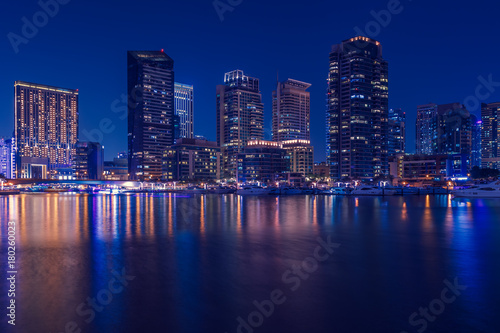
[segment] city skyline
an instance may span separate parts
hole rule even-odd
[[[450,0],[268,1],[263,0],[121,1],[26,0],[6,3],[2,20],[0,94],[0,224],[5,263],[2,280],[4,317],[0,332],[152,332],[321,333],[500,332],[500,319],[496,319],[500,248],[500,69],[499,62],[500,1],[460,2]]]
[[[328,23],[316,18],[300,35],[308,37],[297,41],[295,57],[287,57],[286,53],[292,39],[277,40],[263,35],[272,26],[278,26],[285,18],[271,17],[278,5],[258,1],[237,6],[233,13],[227,13],[221,23],[211,3],[190,9],[187,4],[169,4],[168,21],[153,12],[146,22],[152,27],[162,24],[167,28],[178,26],[183,31],[182,38],[172,35],[163,36],[154,29],[148,29],[148,34],[138,32],[112,17],[111,21],[117,24],[113,31],[97,38],[98,45],[113,40],[96,61],[91,50],[80,47],[88,41],[86,26],[76,15],[77,11],[96,20],[96,30],[104,23],[100,14],[97,18],[86,6],[72,2],[61,8],[59,14],[27,44],[20,45],[18,54],[14,53],[7,38],[3,39],[8,51],[4,55],[6,63],[12,64],[0,79],[0,104],[7,121],[0,125],[0,136],[11,137],[13,124],[11,88],[15,79],[80,89],[81,129],[89,131],[98,128],[102,119],[110,119],[114,129],[112,133],[104,133],[102,143],[106,148],[107,159],[126,149],[126,143],[114,139],[126,135],[126,122],[121,119],[122,97],[126,92],[123,69],[127,59],[122,55],[129,49],[165,49],[176,62],[177,80],[197,86],[195,132],[215,141],[215,128],[203,125],[210,122],[213,108],[213,88],[223,73],[238,67],[260,79],[266,116],[265,129],[271,129],[271,92],[274,88],[277,70],[281,78],[292,77],[311,83],[311,128],[324,128],[325,69],[328,65],[328,52],[332,44],[358,34],[356,27],[370,37],[365,28],[366,24],[375,20],[369,10],[377,12],[385,8],[386,2],[365,4],[365,11],[351,4],[313,4],[306,10],[293,7],[287,9],[287,18],[300,17],[309,12],[324,16],[330,10],[341,10],[345,14],[337,21]],[[428,9],[429,1],[407,4],[402,13],[393,16],[390,26],[382,27],[376,37],[384,46],[384,52],[391,64],[390,82],[391,86],[390,108],[404,108],[408,117],[408,148],[411,153],[414,148],[414,121],[416,114],[416,106],[427,102],[444,103],[455,100],[462,101],[470,95],[475,96],[476,87],[481,84],[480,77],[488,81],[491,74],[493,82],[499,81],[500,75],[497,70],[495,52],[481,52],[465,55],[458,52],[449,53],[450,48],[457,50],[464,40],[486,47],[494,34],[493,29],[481,29],[495,9],[482,10],[479,18],[471,8],[453,6],[450,13],[457,17],[467,14],[471,26],[464,25],[457,20],[443,19]],[[259,12],[263,17],[263,23],[252,29],[238,30],[257,53],[244,53],[246,42],[228,51],[216,37],[237,25],[240,17]],[[30,7],[14,6],[13,16],[7,19],[6,27],[18,34],[23,23],[18,18],[40,9],[35,3]],[[325,160],[324,136],[312,134],[312,142],[316,149],[317,161]],[[207,44],[213,45],[216,51],[208,55],[209,69],[201,62],[195,51],[198,47],[205,48]],[[199,22],[174,17],[180,10],[189,10]],[[410,34],[424,16],[429,22],[418,35]],[[97,81],[88,74],[96,70],[107,78],[106,83]],[[112,4],[99,4],[103,15],[114,11]],[[54,37],[62,37],[72,35],[64,45],[56,45]],[[35,59],[33,53],[46,45],[51,47],[50,52],[43,52]],[[497,102],[497,90],[482,102]],[[207,38],[195,34],[200,25],[207,31]],[[435,57],[427,57],[422,45],[431,48]],[[141,36],[141,41],[131,41],[123,36]],[[130,3],[123,2],[124,11],[129,10]],[[64,23],[70,27],[64,31],[58,30]],[[137,13],[151,12],[144,8],[138,8]],[[73,56],[66,57],[68,50]]]
[[[349,177],[370,179],[382,175],[389,175],[389,163],[382,160],[405,151],[405,114],[401,108],[388,110],[388,66],[382,55],[381,42],[358,35],[332,47],[330,70],[329,108],[327,118],[339,112],[342,103],[354,101],[348,115],[350,130],[350,145],[357,140],[352,138],[356,124],[370,114],[381,114],[381,118],[368,120],[369,130],[380,143],[368,143],[382,153],[379,157],[380,165],[367,168],[354,160],[347,163],[350,169],[363,168],[364,175],[358,172],[352,174],[340,173],[332,159],[332,177],[339,179]],[[154,159],[155,163],[145,163],[136,170],[137,179],[152,180],[165,179],[164,160],[164,151],[173,145],[177,137],[182,138],[187,132],[193,137],[193,86],[174,82],[173,60],[163,50],[159,51],[128,51],[129,119],[129,178],[134,180],[132,157],[138,153]],[[265,140],[263,125],[264,111],[259,79],[246,76],[242,70],[235,70],[224,74],[224,85],[217,85],[217,103],[216,114],[218,131],[218,144],[222,149],[223,178],[236,178],[236,161],[231,162],[246,146],[249,140]],[[431,104],[417,106],[416,139],[416,154],[424,152],[420,146],[428,150],[427,154],[466,154],[468,170],[473,166],[481,166],[481,122],[460,103]],[[309,146],[309,123],[310,84],[292,79],[277,82],[278,89],[273,91],[272,117],[273,121],[272,140],[284,143],[299,140],[288,146],[293,149],[288,151],[290,162],[294,165],[300,159],[301,167],[293,166],[289,171],[307,175],[316,161],[313,157],[313,146]],[[76,112],[76,120],[68,131],[73,136],[79,132],[78,121],[78,89],[74,90],[20,81],[15,82],[18,109],[24,108],[22,92],[27,89],[35,89],[34,93],[40,93],[39,89],[62,94],[75,94],[76,98],[68,108],[69,112]],[[136,133],[144,136],[150,148],[133,148]],[[41,109],[45,108],[45,101],[29,96],[29,105]],[[70,163],[55,165],[46,162],[47,169],[52,171],[72,167]],[[332,139],[332,131],[339,133],[340,124],[331,123],[326,137]],[[241,132],[233,140],[233,118],[244,121],[236,127]],[[467,125],[468,132],[461,131],[455,139],[450,130]],[[349,83],[350,91],[357,91],[358,95],[345,94],[342,89],[343,83]],[[67,154],[66,161],[73,161],[74,148],[69,148],[72,152]],[[365,80],[379,90],[367,89]],[[28,149],[38,149],[41,145],[35,142]],[[359,107],[361,100],[369,101],[363,109]],[[222,125],[221,119],[231,120],[230,124]],[[65,136],[64,131],[53,140],[59,140]],[[38,160],[33,162],[36,167],[45,164]],[[56,107],[63,102],[49,100]],[[332,150],[338,161],[344,158]],[[350,63],[355,70],[348,70],[345,66]],[[242,109],[247,109],[248,115],[239,114]],[[366,150],[355,146],[353,152]],[[457,124],[457,118],[462,118],[465,123]],[[285,133],[279,141],[278,135],[279,131]],[[278,117],[284,119],[278,128]],[[358,134],[369,133],[360,128]],[[482,112],[488,105],[482,102]],[[29,134],[41,138],[43,134]],[[425,135],[418,133],[427,128]],[[54,119],[45,124],[50,127]],[[286,112],[285,119],[279,112]],[[390,124],[393,120],[402,124]],[[430,142],[421,142],[423,137]],[[28,169],[20,165],[19,170]],[[424,113],[428,120],[422,120]],[[38,121],[45,121],[43,115]],[[228,169],[228,163],[235,165]],[[18,123],[16,131],[21,131]],[[147,133],[139,134],[147,128]],[[159,139],[161,135],[166,135],[164,139]],[[26,165],[31,169],[31,161]],[[423,126],[422,121],[430,122]],[[235,151],[228,154],[228,149]],[[384,131],[378,133],[377,128]],[[353,117],[359,120],[353,122]],[[357,52],[364,50],[363,54]]]

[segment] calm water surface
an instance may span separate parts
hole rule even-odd
[[[448,196],[339,198],[328,196],[252,197],[205,195],[142,195],[120,196],[61,194],[28,194],[0,198],[2,265],[0,273],[0,305],[5,310],[9,286],[6,282],[7,221],[17,222],[17,246],[18,274],[16,295],[17,309],[16,332],[234,332],[248,333],[255,332],[415,332],[427,325],[425,332],[500,332],[500,199],[475,200],[453,199]],[[447,280],[452,283],[456,280],[467,287],[449,304],[440,301]],[[259,314],[254,300],[265,305],[275,289],[282,293],[272,313]],[[426,320],[420,315],[413,318],[418,324],[411,325],[408,317],[431,304],[438,315]],[[319,240],[341,245],[330,254],[320,247]],[[86,301],[99,296],[102,302],[93,311]],[[124,286],[117,283],[115,276],[124,273],[129,277]],[[5,316],[2,312],[1,332],[9,331]],[[324,259],[321,263],[312,259],[316,250]]]

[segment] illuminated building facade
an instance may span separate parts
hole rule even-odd
[[[104,169],[104,180],[129,180],[128,171],[128,157],[127,153],[123,152],[118,154],[119,155],[112,160],[114,161],[105,161],[103,169]]]
[[[248,144],[242,152],[238,154],[238,167],[237,178],[239,182],[244,183],[262,182],[263,183],[273,183],[280,179],[283,175],[283,174],[289,170],[288,161],[285,157],[287,153],[283,148],[281,143],[273,141],[254,140],[248,142]]]
[[[216,180],[220,178],[221,162],[221,154],[216,142],[206,141],[208,140],[181,138],[172,146],[167,149],[164,154],[163,165],[163,180],[168,181],[185,181],[196,180],[201,181]]]
[[[0,137],[0,175],[3,175],[6,179],[11,179],[15,178],[15,154],[13,144],[12,145],[13,139],[5,139]]]
[[[309,140],[301,140],[297,139],[295,140],[289,140],[281,142],[283,149],[287,152],[286,157],[289,161],[288,160],[289,171],[293,173],[299,173],[305,177],[313,174],[314,160],[314,149]]]
[[[439,154],[435,155],[407,154],[399,154],[390,158],[390,165],[391,175],[396,178],[400,178],[407,181],[426,180],[430,181],[435,180],[442,180],[456,178],[463,178],[467,177],[468,171],[468,163],[469,156],[462,154]]]
[[[175,113],[179,120],[179,131],[178,138],[194,138],[194,132],[194,90],[192,85],[183,84],[179,83],[175,83],[174,87],[175,105]]]
[[[482,104],[481,111],[482,124],[481,139],[482,144],[481,145],[482,159],[481,163],[483,168],[487,168],[500,169],[500,148],[498,144],[498,140],[500,136],[499,116],[500,114],[500,102],[496,102],[498,103]]]
[[[78,140],[78,124],[79,120],[78,97],[78,90],[66,89],[44,85],[15,81],[15,142],[17,153],[17,178],[36,178],[40,179],[53,178],[58,178],[57,174],[59,169],[66,169],[71,168],[76,149],[76,144]]]
[[[389,130],[389,148],[388,146],[389,156],[397,154],[405,153],[406,147],[406,117],[405,112],[403,112],[401,108],[397,109],[389,109],[389,122],[388,126]]]
[[[128,51],[128,89],[129,103],[128,108],[129,112],[128,119],[128,144],[129,172],[131,180],[160,180],[162,176],[162,160],[165,149],[174,143],[175,131],[174,79],[174,61],[163,50],[159,51]]]
[[[276,91],[273,91],[272,122],[272,137],[273,141],[302,140],[310,140],[310,92],[306,91],[311,85],[311,84],[291,79],[278,83]]]
[[[472,169],[473,164],[472,160],[474,147],[477,143],[477,128],[478,124],[477,117],[469,112],[464,105],[457,103],[438,105],[437,126],[437,139],[432,145],[437,148],[435,154],[461,154],[467,157],[467,161],[466,165],[468,170]]]
[[[418,155],[462,154],[467,157],[467,164],[469,171],[472,166],[480,164],[480,158],[481,144],[480,140],[481,122],[460,103],[439,104],[434,104],[420,105],[417,110],[416,137],[416,150]]]
[[[223,178],[235,178],[237,169],[237,159],[238,155],[245,147],[250,140],[262,140],[264,136],[263,125],[264,127],[264,109],[262,101],[262,97],[259,90],[259,80],[245,75],[242,70],[236,70],[231,72],[226,73],[224,79],[224,85],[218,85],[216,92],[217,143],[221,150],[223,157],[222,167],[223,169]]]
[[[427,155],[433,154],[437,151],[437,147],[435,145],[437,139],[436,124],[436,118],[438,114],[438,105],[433,103],[429,104],[417,106],[416,134],[416,154],[424,155],[429,154]]]
[[[321,162],[319,163],[315,163],[313,169],[313,173],[315,177],[325,179],[330,177],[330,170],[329,165],[325,162]]]
[[[382,58],[382,48],[379,42],[366,37],[355,37],[333,46],[330,55],[327,100],[327,157],[330,168],[331,177],[335,179],[349,178],[368,179],[388,174],[388,63]]]
[[[476,115],[471,119],[475,122],[472,125],[472,144],[470,161],[470,166],[473,167],[478,166],[476,167],[481,167],[482,163],[482,153],[481,149],[482,145],[481,135],[482,127],[482,121],[477,119]]]

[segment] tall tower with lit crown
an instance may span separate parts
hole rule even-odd
[[[382,46],[378,41],[365,37],[355,37],[333,46],[330,55],[330,62],[328,79],[327,102],[327,157],[330,168],[331,177],[337,179],[347,178],[368,179],[388,174],[388,63],[382,56]]]

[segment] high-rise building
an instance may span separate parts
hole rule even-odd
[[[451,103],[439,105],[435,104],[430,104],[419,106],[417,110],[416,139],[417,155],[460,154],[467,157],[467,167],[469,171],[472,166],[480,164],[480,122],[477,121],[477,117],[469,112],[462,103]]]
[[[378,41],[365,37],[355,37],[333,46],[330,55],[327,101],[327,157],[331,172],[331,177],[336,179],[347,178],[367,179],[388,174],[388,64],[382,56],[382,46]]]
[[[423,155],[427,155],[434,154],[438,148],[433,146],[436,139],[437,141],[436,124],[436,119],[438,112],[438,105],[433,103],[428,104],[417,106],[416,134],[416,154]]]
[[[472,114],[461,103],[452,103],[450,104],[438,105],[437,126],[437,135],[433,134],[437,139],[433,141],[433,145],[436,149],[435,154],[464,154],[470,158],[472,153],[474,136],[473,132],[477,122],[477,117]]]
[[[278,82],[276,91],[273,91],[272,122],[272,137],[273,141],[302,140],[310,140],[310,94],[307,90],[311,84],[291,79],[282,82]]]
[[[489,168],[500,169],[500,147],[497,140],[500,138],[500,128],[499,124],[500,116],[500,102],[496,102],[498,103],[482,104],[481,111],[482,124],[481,139],[481,143],[482,159],[481,164],[483,168]]]
[[[247,144],[250,140],[262,140],[264,136],[263,126],[264,120],[264,109],[262,101],[262,97],[259,90],[259,79],[247,76],[240,70],[236,70],[231,72],[226,73],[224,79],[224,85],[218,85],[216,92],[217,141],[218,145],[221,149],[223,160],[222,164],[223,172],[222,178],[235,178],[237,167],[237,156]]]
[[[57,174],[59,169],[71,168],[79,133],[78,128],[79,117],[78,102],[78,90],[67,89],[31,83],[15,81],[15,137],[17,153],[17,168],[18,178],[34,178],[45,179],[49,176],[53,178],[58,178]]]
[[[300,140],[295,140],[281,141],[282,147],[286,152],[286,157],[288,160],[289,172],[294,173],[299,173],[303,176],[306,177],[313,174],[314,160],[314,149],[309,140]]]
[[[75,178],[81,180],[99,180],[103,179],[103,168],[104,152],[103,148],[100,143],[94,142],[78,142],[76,146],[76,152],[74,160]]]
[[[175,113],[179,118],[179,131],[178,138],[193,138],[194,136],[194,92],[193,87],[194,86],[180,83],[175,83],[174,89],[175,103]]]
[[[7,139],[4,141],[7,148],[9,152],[9,156],[7,156],[7,173],[4,175],[9,179],[16,179],[17,175],[17,166],[16,162],[17,156],[16,142],[14,137],[10,139]]]
[[[166,53],[162,51],[128,51],[128,94],[129,98],[128,133],[129,174],[132,180],[160,180],[162,176],[162,160],[165,149],[174,143],[175,127],[174,82],[174,62]]]
[[[470,166],[473,167],[478,166],[476,167],[481,167],[482,163],[481,144],[481,140],[482,122],[481,120],[477,120],[477,116],[473,116],[471,120],[475,122],[472,125],[472,138],[471,159]]]
[[[248,142],[248,144],[238,156],[238,169],[237,178],[239,182],[246,183],[258,182],[269,183],[273,183],[280,179],[289,168],[287,164],[286,153],[280,142],[259,140],[253,140]]]
[[[462,153],[470,156],[475,147],[477,134],[477,117],[472,114],[460,103],[451,103],[438,105],[433,103],[424,105],[418,106],[417,111],[416,136],[416,147],[417,154],[427,155],[436,154]]]
[[[220,148],[218,147],[216,142],[206,141],[208,140],[180,138],[175,144],[167,149],[164,154],[163,167],[163,180],[168,181],[182,181],[197,180],[202,181],[215,180],[220,178],[221,160]]]
[[[11,170],[11,165],[10,161],[11,153],[11,143],[7,140],[1,137],[0,138],[0,175],[2,175],[6,178],[10,178]]]
[[[388,150],[389,152],[389,156],[405,153],[406,147],[406,117],[405,112],[403,112],[401,108],[397,109],[389,109],[389,122],[388,126],[389,130],[389,146]]]

